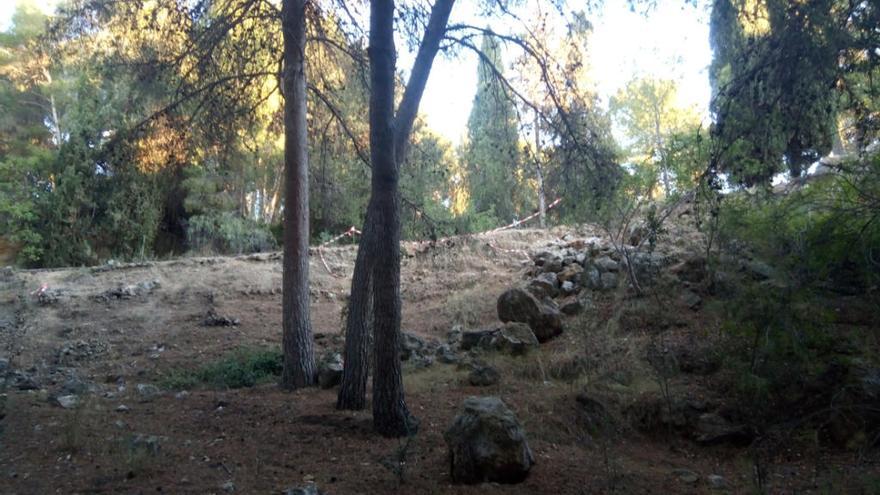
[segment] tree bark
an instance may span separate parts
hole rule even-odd
[[[393,121],[393,93],[394,53],[393,36],[385,33],[381,36],[391,36],[383,42],[390,45],[390,76],[386,74],[381,77],[383,81],[391,76],[390,86],[378,88],[382,92],[382,118],[390,119],[380,124],[392,135],[392,146],[385,150],[387,135],[382,135],[383,150],[393,164],[394,201],[377,202],[376,181],[378,176],[376,165],[376,145],[373,141],[373,98],[377,93],[377,87],[373,84],[371,95],[371,138],[372,196],[369,204],[355,264],[346,325],[346,342],[344,352],[344,372],[337,403],[338,409],[364,409],[366,402],[366,388],[368,376],[368,345],[371,327],[375,331],[376,323],[370,324],[375,317],[373,310],[375,298],[381,297],[375,291],[374,276],[378,257],[388,254],[375,244],[378,238],[386,234],[377,234],[378,208],[385,207],[396,208],[396,219],[383,216],[383,221],[396,223],[397,235],[394,245],[396,255],[385,264],[393,263],[396,268],[396,285],[393,291],[385,290],[382,297],[394,297],[397,305],[397,322],[395,328],[393,352],[398,353],[400,317],[399,284],[399,192],[397,188],[397,176],[400,164],[407,155],[410,135],[424,89],[448,22],[454,0],[437,0],[432,8],[429,21],[397,114]],[[397,416],[404,416],[408,422],[411,418],[404,403],[402,383],[392,384],[381,397],[391,403],[381,407],[386,410],[399,410]],[[381,28],[392,30],[393,1],[371,3],[371,81],[375,69],[373,65],[373,25],[374,15],[386,16],[389,23]],[[374,421],[377,398],[375,388],[377,380],[400,380],[399,356],[392,359],[395,364],[388,370],[392,377],[387,379],[384,367],[389,357],[385,356],[381,364],[375,359],[374,386]],[[389,431],[388,435],[407,434],[413,426],[407,424],[403,432]],[[387,59],[381,70],[389,71]],[[385,345],[375,338],[375,346]]]
[[[281,386],[286,389],[295,389],[315,384],[316,372],[309,309],[309,270],[308,159],[306,109],[306,86],[304,68],[305,26],[305,0],[284,0],[282,5],[283,59],[283,77],[285,148],[284,153],[285,173],[284,240],[282,313],[283,337],[283,366]]]
[[[399,356],[401,308],[399,291],[400,261],[400,228],[399,173],[395,157],[394,118],[394,95],[395,51],[393,36],[394,0],[371,0],[371,9],[369,54],[371,90],[369,109],[372,176],[371,191],[374,208],[376,236],[373,246],[376,251],[364,253],[372,258],[383,256],[383,263],[374,262],[372,272],[373,291],[374,347],[375,372],[373,382],[373,421],[376,431],[385,436],[402,436],[410,433],[409,421],[410,415],[404,401],[401,366]]]
[[[343,376],[336,404],[337,409],[348,410],[360,410],[365,408],[369,363],[368,347],[371,333],[370,324],[372,320],[372,273],[374,261],[377,255],[373,243],[375,229],[371,220],[376,215],[372,212],[374,208],[372,200],[368,206],[367,214],[358,249],[352,281],[346,321]]]

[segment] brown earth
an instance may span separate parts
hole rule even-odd
[[[754,492],[755,452],[743,446],[702,446],[672,432],[637,433],[622,411],[644,397],[657,397],[662,389],[641,358],[645,344],[658,338],[646,322],[626,324],[602,334],[595,330],[611,319],[620,319],[613,294],[599,300],[591,321],[569,319],[565,334],[523,358],[485,357],[503,371],[500,384],[483,389],[466,384],[467,369],[437,363],[423,370],[406,368],[407,403],[421,421],[420,433],[411,441],[383,439],[371,432],[370,414],[335,411],[335,390],[310,389],[287,394],[271,383],[238,390],[197,389],[181,396],[169,390],[146,402],[136,392],[136,384],[158,384],[174,370],[195,368],[243,347],[277,346],[280,341],[280,257],[275,253],[235,257],[193,258],[129,265],[0,273],[0,357],[37,378],[39,390],[7,389],[0,436],[0,493],[227,493],[281,493],[285,488],[312,480],[327,494],[408,493],[715,493],[706,481],[711,474],[724,476],[730,493]],[[455,323],[473,329],[496,321],[495,299],[506,288],[518,282],[531,264],[524,252],[569,231],[558,228],[550,231],[520,230],[446,241],[436,245],[406,243],[402,271],[403,327],[425,338],[441,340]],[[518,485],[452,485],[442,433],[468,395],[499,395],[516,412],[525,426],[537,462],[526,482]],[[761,460],[767,493],[857,493],[865,489],[865,477],[877,471],[875,455],[824,451],[811,452],[783,451]],[[322,250],[331,275],[319,256],[312,256],[312,316],[318,352],[340,348],[340,328],[355,250],[350,246]],[[664,345],[702,343],[718,332],[716,323],[670,301],[674,323],[662,334]],[[587,385],[613,399],[614,426],[603,433],[589,432],[574,397]],[[95,388],[77,408],[64,409],[50,399],[74,375]],[[718,400],[705,376],[674,377],[670,388],[682,396]],[[128,298],[100,297],[110,289],[156,280],[159,286]],[[239,326],[207,327],[201,324],[209,311],[240,320]],[[157,436],[158,449],[132,448],[136,435]],[[672,471],[685,468],[699,474],[699,481],[689,485]],[[386,466],[406,451],[403,476]],[[40,304],[38,290],[43,284],[58,301]],[[624,388],[605,378],[622,373],[633,375]],[[575,236],[595,234],[582,228]]]

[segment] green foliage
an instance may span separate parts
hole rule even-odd
[[[494,215],[505,224],[529,209],[520,207],[518,203],[523,196],[518,175],[522,175],[515,110],[512,99],[497,74],[503,70],[499,43],[493,36],[484,36],[480,49],[486,58],[481,58],[478,67],[478,86],[468,123],[468,139],[461,156],[466,168],[472,212],[483,213],[494,208]]]
[[[718,165],[737,183],[748,185],[769,182],[775,173],[787,169],[796,178],[811,163],[830,151],[837,132],[837,121],[841,103],[851,108],[863,124],[876,119],[876,107],[872,112],[863,95],[876,93],[876,86],[867,75],[877,71],[877,57],[865,54],[876,46],[877,6],[870,2],[855,3],[830,0],[794,4],[785,0],[769,0],[765,2],[749,2],[742,0],[714,0],[711,21],[711,36],[714,55],[710,74],[713,90],[712,110],[715,115],[714,135],[722,144]]]
[[[274,349],[244,348],[236,351],[215,362],[209,363],[194,370],[179,370],[166,374],[161,381],[163,387],[173,389],[188,389],[204,386],[220,389],[229,389],[250,387],[270,381],[281,374],[283,364],[280,350]]]
[[[187,236],[190,248],[196,252],[207,253],[239,254],[253,252],[267,251],[276,247],[275,239],[271,231],[265,226],[248,219],[243,218],[233,213],[221,213],[196,215],[189,218],[187,232]]]
[[[732,195],[725,198],[721,212],[721,241],[729,244],[738,240],[744,241],[755,248],[759,256],[784,270],[789,281],[797,287],[824,287],[850,292],[872,286],[880,282],[880,265],[877,261],[876,247],[880,244],[880,157],[876,155],[872,158],[850,163],[846,172],[819,177],[804,187],[784,195],[753,194]]]

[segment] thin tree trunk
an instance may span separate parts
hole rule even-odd
[[[305,23],[305,0],[284,0],[282,7],[282,28],[284,43],[284,67],[283,82],[285,138],[285,194],[282,317],[283,331],[283,368],[281,384],[284,389],[294,389],[315,384],[316,371],[309,311],[309,273],[308,160],[306,106],[306,87],[304,69]]]
[[[546,228],[546,200],[544,188],[544,181],[542,168],[540,160],[540,144],[539,121],[539,115],[536,108],[535,113],[534,129],[535,149],[534,157],[536,170],[537,188],[539,212],[539,225],[541,229]]]
[[[368,207],[367,214],[358,249],[352,281],[346,321],[343,376],[337,400],[337,409],[350,410],[360,410],[366,407],[366,393],[369,365],[368,346],[371,333],[370,324],[372,320],[372,273],[376,252],[373,243],[375,236],[375,228],[371,220],[375,215],[372,201]]]

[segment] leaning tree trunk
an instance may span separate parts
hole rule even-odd
[[[370,326],[372,319],[372,278],[373,262],[377,253],[373,244],[375,237],[375,228],[371,220],[374,216],[372,200],[368,209],[358,249],[352,281],[346,321],[343,376],[336,405],[337,409],[350,410],[360,410],[366,407],[366,391],[369,367],[368,348],[371,333]]]
[[[284,153],[285,169],[284,242],[282,315],[283,335],[283,368],[281,384],[284,389],[294,389],[314,384],[316,379],[316,372],[309,309],[309,260],[308,171],[306,104],[306,86],[304,68],[305,26],[305,0],[284,0],[282,7],[283,57],[284,64],[282,78],[284,102],[285,149]]]
[[[377,260],[372,267],[374,334],[373,422],[376,431],[385,436],[402,436],[410,433],[410,415],[404,401],[401,366],[399,354],[401,311],[399,288],[400,276],[400,225],[399,172],[395,157],[394,112],[394,97],[395,49],[393,37],[394,0],[371,0],[371,11],[369,59],[371,71],[370,124],[371,161],[372,165],[371,192],[375,208],[375,239],[371,246],[375,250],[364,254]]]

